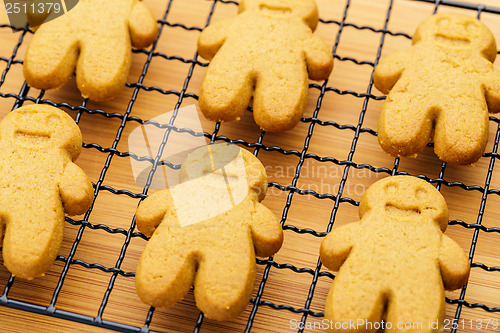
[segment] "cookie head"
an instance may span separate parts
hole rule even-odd
[[[222,191],[225,191],[227,186],[231,187],[233,194],[240,193],[239,196],[256,195],[260,202],[265,196],[267,188],[267,176],[264,168],[258,159],[252,154],[246,150],[235,145],[223,143],[218,143],[199,148],[194,151],[185,159],[181,168],[179,177],[181,183],[201,178],[212,178],[213,181],[209,181],[212,187],[218,184],[223,187]]]
[[[493,62],[496,56],[496,43],[493,35],[486,25],[474,18],[466,15],[446,13],[431,16],[422,22],[417,28],[412,41],[414,45],[421,41],[430,41],[439,47],[445,49],[449,49],[457,51],[464,50],[476,50],[483,54],[487,59]]]
[[[3,143],[14,145],[21,148],[36,150],[45,150],[51,147],[65,150],[74,161],[77,158],[81,150],[81,133],[78,127],[72,118],[64,112],[55,107],[44,105],[29,105],[17,109],[8,114],[1,123],[0,128],[0,137]]]
[[[361,217],[370,210],[382,213],[405,220],[408,216],[410,221],[417,220],[431,220],[438,224],[443,232],[446,230],[448,223],[448,209],[445,201],[443,197],[437,189],[426,181],[410,176],[396,176],[385,178],[374,183],[365,193],[360,203],[359,213]]]
[[[247,10],[254,10],[258,11],[262,14],[273,17],[290,17],[294,16],[299,17],[313,30],[315,30],[318,20],[318,10],[314,0],[242,0],[239,5],[239,11],[240,13]]]

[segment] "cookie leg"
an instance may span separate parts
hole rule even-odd
[[[123,31],[118,31],[112,39],[102,39],[92,36],[88,36],[81,41],[81,53],[77,65],[77,85],[84,98],[89,98],[96,101],[108,100],[118,95],[121,90],[124,86],[129,72],[131,61],[131,46],[126,27],[123,27]]]
[[[436,153],[441,160],[452,163],[462,165],[471,165],[479,159],[484,151],[487,143],[489,130],[488,125],[488,110],[484,99],[476,99],[466,96],[462,96],[453,100],[443,107],[437,120],[434,138],[435,143],[434,148]]]
[[[199,100],[199,106],[201,111],[205,117],[213,121],[229,121],[238,120],[243,114],[249,105],[253,90],[253,78],[247,63],[242,63],[241,59],[237,57],[233,59],[225,57],[225,54],[219,52],[212,60],[205,75],[201,86]]]
[[[48,24],[44,24],[39,29],[31,41],[25,56],[23,68],[24,76],[29,86],[39,89],[53,89],[61,87],[67,81],[74,71],[77,60],[79,47],[76,35],[64,30],[58,31],[53,31],[58,27]]]
[[[255,275],[255,256],[251,239],[250,231],[231,228],[226,228],[209,234],[206,240],[207,245],[200,254],[200,261],[195,283],[195,297],[198,308],[202,310],[208,318],[219,320],[231,320],[238,316],[248,305],[254,285]]]
[[[307,69],[294,66],[275,66],[260,73],[256,82],[253,105],[255,121],[263,130],[275,132],[284,131],[292,128],[296,126],[302,117],[307,101],[308,84]]]
[[[377,328],[381,321],[384,308],[385,297],[378,286],[373,282],[369,280],[365,280],[358,276],[351,275],[352,281],[345,277],[350,274],[344,271],[345,275],[338,275],[333,283],[326,300],[325,313],[325,317],[328,321],[328,332],[343,333],[361,333],[376,332]]]
[[[4,220],[1,216],[0,219],[0,246],[2,246],[3,242],[5,227]]]
[[[6,223],[3,245],[3,252],[4,264],[13,275],[23,278],[28,279],[43,275],[53,263],[58,253],[62,241],[64,222],[64,215],[61,204],[50,200],[44,201],[43,198],[31,198],[30,205],[23,210],[19,210],[5,219]]]
[[[395,87],[387,97],[381,112],[378,125],[378,140],[383,150],[393,156],[410,157],[415,157],[430,142],[433,126],[435,110],[427,106],[424,99],[418,97],[405,91],[400,91]]]
[[[196,268],[196,261],[194,249],[190,247],[186,242],[190,241],[182,231],[181,228],[168,228],[160,226],[151,238],[145,248],[141,256],[136,272],[135,282],[137,293],[142,301],[147,304],[156,307],[163,308],[172,306],[179,301],[188,293],[193,282]],[[189,238],[196,239],[196,233]]]
[[[423,281],[419,284],[412,286],[407,286],[400,288],[392,294],[388,304],[387,313],[387,327],[391,328],[390,332],[401,333],[433,333],[442,332],[445,307],[445,298],[443,289],[439,287],[440,282],[430,283]]]

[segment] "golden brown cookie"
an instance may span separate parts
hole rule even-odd
[[[268,257],[279,251],[283,238],[282,229],[278,219],[269,209],[259,202],[264,199],[267,188],[267,177],[263,166],[258,159],[246,150],[221,144],[197,149],[187,157],[182,166],[180,174],[181,183],[175,187],[154,193],[141,203],[136,213],[136,220],[139,230],[151,238],[143,251],[136,271],[136,290],[142,301],[154,307],[170,307],[182,299],[193,284],[197,307],[209,318],[220,320],[229,320],[238,316],[249,303],[255,280],[255,256]]]
[[[200,109],[207,118],[214,121],[229,121],[238,120],[247,108],[253,95],[253,112],[256,123],[265,131],[283,131],[293,128],[300,121],[306,104],[308,89],[308,77],[314,80],[327,79],[333,67],[333,57],[331,51],[320,38],[312,34],[318,22],[318,12],[314,0],[242,0],[239,5],[239,14],[235,18],[210,24],[201,34],[198,41],[198,51],[203,58],[211,60],[201,86],[199,102]]]
[[[76,69],[76,80],[83,97],[98,101],[111,99],[119,93],[125,84],[131,64],[131,44],[136,48],[145,48],[153,42],[157,34],[157,26],[156,21],[144,4],[138,0],[80,0],[74,8],[65,14],[40,26],[33,37],[27,50],[23,67],[25,79],[30,86],[40,89],[53,89],[62,87]]]
[[[360,221],[344,225],[331,231],[322,242],[320,252],[322,262],[329,268],[338,272],[326,300],[325,316],[330,322],[331,332],[376,332],[365,327],[380,325],[384,317],[386,328],[392,328],[389,332],[441,332],[445,311],[444,289],[453,290],[462,287],[467,281],[470,268],[467,257],[459,245],[443,233],[448,226],[448,210],[444,198],[432,185],[420,179],[409,176],[396,176],[382,179],[370,186],[361,199],[359,211]],[[404,330],[405,323],[422,323],[420,329]],[[344,329],[334,330],[342,325]],[[356,325],[345,324],[354,322]]]
[[[496,54],[496,42],[490,30],[480,21],[465,15],[447,13],[434,15],[426,19],[418,26],[413,37],[411,48],[398,51],[382,59],[375,69],[374,82],[377,88],[388,95],[379,119],[378,132],[379,143],[386,152],[394,156],[416,156],[433,137],[435,153],[441,160],[460,165],[471,165],[479,159],[484,151],[488,137],[488,112],[500,112],[500,72],[493,67]]]
[[[73,162],[79,155],[82,145],[81,133],[73,119],[64,112],[52,106],[40,105],[29,105],[17,109],[9,113],[0,123],[0,237],[4,235],[2,247],[4,264],[14,276],[30,279],[44,274],[54,261],[58,253],[62,241],[65,212],[71,215],[83,214],[91,205],[93,198],[93,187],[85,173]]]

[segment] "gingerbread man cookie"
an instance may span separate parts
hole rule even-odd
[[[180,185],[154,193],[141,203],[136,212],[136,222],[140,231],[151,237],[142,254],[136,271],[136,290],[142,301],[154,307],[170,307],[182,299],[194,284],[194,293],[197,306],[209,318],[220,320],[230,320],[239,315],[248,304],[253,289],[256,271],[255,256],[268,257],[279,251],[283,238],[282,229],[278,219],[269,209],[259,202],[264,199],[267,188],[267,178],[264,167],[257,158],[247,151],[238,147],[221,144],[197,149],[186,158],[180,172]]]
[[[292,128],[300,121],[306,104],[308,88],[308,77],[314,80],[327,79],[333,67],[333,57],[331,52],[323,41],[312,33],[318,22],[318,12],[314,0],[242,0],[239,5],[239,15],[232,19],[210,24],[201,34],[198,41],[198,51],[202,57],[211,61],[201,86],[199,102],[200,109],[207,118],[214,121],[231,121],[239,119],[246,109],[253,95],[253,112],[256,123],[265,131],[284,131]]]
[[[78,157],[82,146],[81,132],[73,119],[64,112],[52,106],[40,105],[29,105],[17,109],[8,114],[0,123],[0,238],[4,234],[2,248],[4,264],[14,276],[30,279],[44,274],[54,261],[58,253],[63,237],[64,213],[71,215],[83,214],[91,205],[93,198],[93,187],[86,175],[73,161]]]
[[[326,300],[325,317],[334,324],[331,331],[340,332],[375,332],[376,329],[366,329],[367,325],[351,326],[349,322],[380,324],[385,314],[385,328],[391,328],[390,332],[409,332],[405,323],[419,323],[423,325],[411,332],[441,332],[445,313],[445,302],[444,289],[453,290],[462,287],[467,281],[470,269],[467,257],[462,249],[455,241],[443,234],[448,224],[448,210],[444,198],[432,185],[420,179],[409,176],[396,176],[382,179],[373,184],[365,193],[360,203],[359,211],[360,221],[344,225],[331,231],[322,242],[320,252],[322,262],[329,268],[338,272]],[[335,330],[335,322],[337,327],[342,326],[344,330]]]
[[[147,47],[155,40],[157,33],[157,26],[156,21],[144,4],[138,0],[80,0],[76,6],[65,14],[41,25],[37,30],[28,47],[24,61],[24,75],[28,85],[40,89],[53,89],[62,87],[76,69],[76,82],[83,97],[98,101],[111,99],[119,93],[125,84],[131,64],[131,43],[134,47],[141,48]]]
[[[491,31],[481,22],[469,16],[448,13],[434,15],[423,21],[417,28],[412,40],[413,46],[408,49],[398,51],[382,59],[375,69],[374,82],[377,88],[388,95],[379,119],[378,132],[379,143],[386,152],[394,156],[416,156],[433,137],[435,153],[441,160],[460,165],[471,165],[483,155],[488,137],[488,112],[500,112],[500,72],[492,66],[496,56],[496,43]]]

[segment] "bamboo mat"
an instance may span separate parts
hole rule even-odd
[[[491,118],[489,142],[485,154],[473,168],[441,164],[429,146],[415,159],[396,160],[382,152],[375,135],[377,119],[383,103],[383,95],[371,85],[371,75],[379,52],[384,55],[411,44],[410,38],[419,22],[434,12],[459,12],[477,16],[477,4],[500,7],[496,0],[467,1],[472,9],[462,9],[447,5],[446,0],[433,3],[403,0],[318,0],[321,21],[316,32],[332,49],[335,55],[334,70],[327,82],[312,82],[304,119],[295,129],[284,133],[261,133],[248,111],[239,122],[217,125],[201,117],[201,129],[217,141],[231,140],[256,153],[268,171],[270,187],[264,203],[283,221],[285,238],[282,250],[271,260],[258,260],[256,281],[251,302],[241,316],[230,322],[217,322],[203,317],[197,309],[192,292],[172,308],[153,310],[141,303],[135,292],[133,274],[146,240],[132,228],[134,214],[144,188],[135,182],[127,139],[140,125],[140,120],[149,120],[175,109],[195,105],[206,61],[195,57],[198,34],[207,22],[232,17],[237,13],[237,3],[230,1],[188,0],[144,0],[163,27],[154,50],[134,53],[128,85],[115,100],[99,103],[82,100],[73,78],[60,90],[43,92],[25,87],[22,72],[22,61],[32,33],[24,31],[12,32],[9,27],[0,27],[0,118],[17,105],[38,102],[58,105],[79,122],[85,146],[77,163],[100,188],[90,214],[73,218],[65,223],[64,238],[58,259],[44,277],[28,281],[12,278],[4,266],[0,265],[0,305],[0,323],[1,332],[107,332],[106,327],[121,331],[190,332],[298,332],[298,322],[304,322],[306,332],[317,332],[323,318],[324,304],[334,273],[318,265],[319,246],[331,221],[335,227],[358,220],[358,202],[365,189],[375,181],[392,173],[405,173],[422,176],[438,185],[449,205],[450,225],[446,233],[471,255],[473,266],[467,289],[447,293],[446,320],[459,319],[457,332],[495,332],[492,323],[500,320],[500,221],[500,169],[497,165],[499,126],[498,117]],[[481,7],[480,17],[500,42],[500,14],[490,13],[487,7]],[[174,142],[182,142],[190,134],[173,132],[165,150],[176,149]],[[8,24],[7,17],[2,10],[0,24]]]

